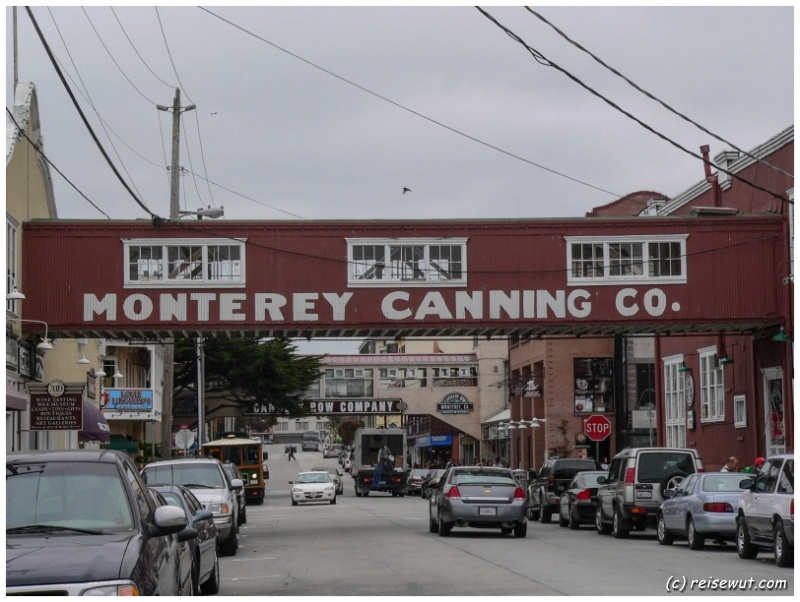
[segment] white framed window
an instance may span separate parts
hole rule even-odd
[[[735,428],[745,428],[747,425],[746,402],[746,395],[735,395],[733,398],[734,422]]]
[[[678,371],[683,362],[683,355],[664,358],[665,432],[665,439],[666,447],[681,448],[686,447],[686,397],[685,374]]]
[[[14,221],[7,217],[6,256],[7,276],[6,293],[10,294],[17,285],[18,280],[17,276],[17,247],[18,243],[19,225]],[[6,307],[7,311],[18,316],[18,302],[14,300],[6,300]]]
[[[168,286],[172,288],[186,288],[207,286],[212,285],[216,287],[243,287],[245,283],[245,240],[241,239],[136,239],[124,240],[125,288]]]
[[[686,240],[689,235],[655,235],[643,237],[575,237],[571,236],[565,237],[567,256],[567,280],[569,285],[580,286],[588,283],[600,285],[617,285],[621,283],[638,283],[647,282],[670,283],[687,283],[686,262]]]
[[[700,367],[700,416],[701,422],[718,422],[724,420],[724,377],[723,368],[719,364],[716,347],[709,347],[704,349],[698,350]]]
[[[348,284],[352,287],[371,287],[394,286],[400,283],[406,286],[463,286],[467,284],[466,257],[466,238],[429,239],[417,238],[406,239],[346,239],[348,247]]]

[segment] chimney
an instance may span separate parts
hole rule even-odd
[[[700,148],[704,163],[705,178],[711,185],[713,193],[712,207],[716,207],[720,206],[720,202],[719,185],[716,177],[712,174],[711,169],[712,164],[709,159],[709,145],[702,145]]]

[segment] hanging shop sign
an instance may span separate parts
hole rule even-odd
[[[103,390],[101,397],[101,410],[106,411],[131,412],[149,412],[153,410],[153,389],[127,388],[108,388]]]
[[[66,383],[62,381],[54,380],[47,384],[28,383],[27,387],[30,395],[30,431],[80,431],[83,427],[83,395],[84,387],[83,383]]]

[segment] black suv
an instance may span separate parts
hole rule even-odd
[[[553,512],[558,512],[560,497],[567,489],[573,477],[580,472],[603,470],[600,464],[594,459],[560,458],[546,460],[537,474],[535,471],[530,471],[530,478],[528,488],[528,520],[540,520],[543,524],[551,521]]]

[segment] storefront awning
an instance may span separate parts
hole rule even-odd
[[[11,389],[7,389],[7,395],[6,410],[17,411],[25,411],[27,408],[28,398],[20,393]]]
[[[486,419],[482,421],[482,425],[486,426],[490,425],[494,425],[500,422],[510,422],[511,416],[510,409],[504,409],[490,416]]]
[[[110,440],[110,429],[106,419],[100,410],[90,403],[84,402],[83,407],[83,428],[78,435],[79,441],[87,442],[94,441],[107,444]]]
[[[102,447],[105,449],[110,449],[124,451],[130,453],[135,453],[138,448],[136,444],[129,440],[123,435],[113,434],[115,435],[111,435],[110,440],[107,444]]]

